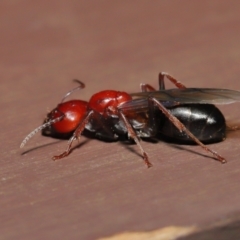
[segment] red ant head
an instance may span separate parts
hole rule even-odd
[[[88,104],[89,108],[103,115],[108,115],[108,114],[110,111],[113,115],[116,111],[116,108],[121,104],[132,99],[132,97],[128,94],[124,92],[122,92],[111,90],[107,90],[96,93],[92,96]]]
[[[53,110],[49,113],[47,118],[48,120],[52,120],[57,118],[63,116],[63,119],[54,123],[51,125],[56,132],[61,133],[69,133],[75,130],[78,126],[85,115],[87,111],[87,103],[86,101],[76,100],[70,100],[72,101],[65,102],[60,104]]]

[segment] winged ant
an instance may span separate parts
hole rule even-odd
[[[115,140],[120,136],[125,135],[134,140],[141,152],[142,157],[147,167],[152,167],[148,155],[142,147],[140,143],[140,138],[150,138],[156,136],[159,131],[169,138],[175,139],[184,142],[193,142],[199,145],[205,150],[213,155],[215,159],[223,163],[227,162],[224,158],[203,143],[217,142],[225,139],[226,125],[224,115],[212,104],[227,104],[240,101],[240,92],[226,89],[204,88],[187,88],[181,83],[167,73],[161,72],[159,75],[159,90],[155,90],[150,84],[140,84],[141,92],[130,94],[123,92],[112,90],[107,90],[101,91],[93,95],[88,102],[80,100],[76,100],[64,101],[73,91],[85,88],[85,84],[78,80],[79,86],[70,91],[65,95],[60,104],[49,113],[45,119],[44,124],[32,131],[23,141],[20,146],[22,148],[33,135],[42,130],[49,127],[54,131],[60,134],[67,134],[72,133],[68,143],[67,149],[62,153],[53,157],[53,160],[64,158],[70,154],[74,140],[79,140],[84,128],[94,133],[99,137]],[[164,80],[165,77],[173,83],[177,88],[166,90]]]

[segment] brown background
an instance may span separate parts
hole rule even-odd
[[[138,149],[135,145],[126,145],[120,142],[107,143],[82,137],[82,145],[67,158],[57,162],[50,160],[53,155],[61,152],[66,146],[66,141],[45,137],[38,134],[29,142],[24,150],[18,150],[22,140],[29,132],[42,123],[47,111],[55,107],[65,93],[75,86],[71,80],[77,78],[85,82],[87,86],[86,90],[76,93],[75,97],[88,100],[93,93],[105,89],[113,89],[135,92],[139,91],[139,85],[142,81],[157,86],[157,76],[160,71],[167,71],[187,85],[193,87],[211,87],[240,89],[240,16],[239,12],[240,2],[236,0],[224,1],[114,1],[109,0],[93,1],[45,1],[16,1],[2,0],[0,4],[0,27],[1,31],[0,44],[1,102],[0,209],[0,239],[96,239],[127,231],[131,232],[148,231],[169,226],[178,226],[207,225],[219,220],[238,215],[240,208],[240,170],[239,147],[240,131],[232,132],[225,141],[210,146],[228,159],[228,164],[222,165],[215,161],[198,146],[182,146],[160,142],[156,144],[149,142],[142,142],[143,147],[147,150],[154,167],[148,170],[142,162]],[[221,107],[229,123],[240,124],[239,103]]]

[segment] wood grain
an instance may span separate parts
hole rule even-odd
[[[210,146],[227,158],[228,163],[223,165],[214,160],[198,146],[189,146],[169,144],[164,142],[142,142],[143,147],[147,150],[154,167],[148,170],[143,163],[135,145],[128,145],[121,142],[107,143],[82,137],[80,146],[74,150],[70,156],[60,161],[54,162],[50,158],[65,149],[67,142],[37,135],[29,142],[24,150],[18,149],[22,139],[32,130],[41,124],[47,112],[55,107],[67,91],[75,86],[71,80],[77,78],[86,83],[87,88],[75,94],[75,98],[88,100],[94,92],[106,89],[114,89],[131,92],[139,91],[139,84],[143,82],[157,86],[157,76],[160,71],[169,72],[187,86],[240,89],[239,77],[240,73],[240,17],[239,12],[240,2],[236,0],[224,1],[137,1],[63,1],[8,1],[4,0],[0,2],[1,36],[0,40],[1,102],[1,132],[0,205],[0,239],[97,239],[127,232],[144,232],[171,226],[201,226],[240,212],[240,190],[239,131],[231,132],[225,141]],[[229,124],[240,124],[239,103],[221,107]]]

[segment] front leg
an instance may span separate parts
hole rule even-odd
[[[73,135],[70,139],[68,143],[67,149],[62,153],[63,154],[57,155],[52,157],[53,160],[57,160],[65,157],[69,155],[71,151],[72,147],[73,141],[77,139],[78,140],[79,140],[82,133],[86,125],[89,121],[90,118],[93,113],[92,109],[91,111],[89,111],[82,121],[81,121],[79,125],[73,134]]]

